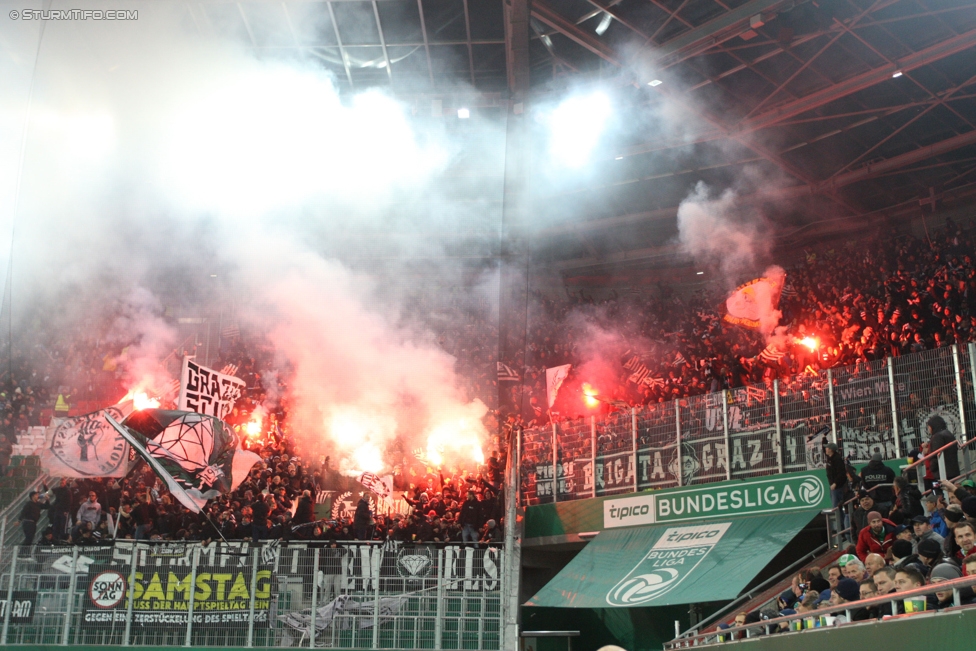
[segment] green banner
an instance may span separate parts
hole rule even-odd
[[[829,489],[823,469],[748,480],[737,480],[712,483],[683,488],[677,488],[562,503],[532,506],[527,509],[525,538],[555,542],[557,538],[585,532],[662,523],[695,522],[743,516],[785,513],[830,508]]]
[[[537,594],[525,605],[550,607],[592,608],[661,606],[732,599],[773,559],[816,514],[816,509],[798,512],[741,518],[719,522],[643,527],[604,531],[591,542]]]

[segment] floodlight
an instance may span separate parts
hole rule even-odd
[[[586,163],[604,130],[607,120],[611,113],[611,104],[609,99],[602,91],[589,94],[569,97],[549,114],[551,153],[556,160],[569,167],[578,168]]]

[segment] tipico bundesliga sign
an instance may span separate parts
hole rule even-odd
[[[668,490],[603,501],[604,528],[611,528],[734,517],[742,515],[756,515],[798,510],[829,507],[829,494],[823,473],[812,472],[732,483],[709,484],[683,489]]]

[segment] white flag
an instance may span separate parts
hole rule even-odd
[[[81,416],[66,419],[50,426],[46,434],[46,444],[41,456],[41,463],[44,471],[56,477],[125,477],[132,468],[127,441],[118,434],[105,418],[107,414],[120,421],[133,412],[133,402],[128,400],[111,407]]]
[[[557,396],[559,390],[562,384],[568,375],[572,365],[569,364],[546,369],[547,394],[549,410],[552,408]]]
[[[182,411],[191,411],[215,417],[222,420],[230,413],[246,386],[245,382],[234,376],[217,371],[196,363],[185,356],[182,371],[178,409]]]

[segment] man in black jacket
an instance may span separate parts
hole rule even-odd
[[[950,443],[956,443],[957,439],[948,429],[944,419],[939,416],[931,416],[925,425],[930,435],[928,443],[928,457],[926,461],[929,476],[944,479],[955,479],[960,473],[958,459],[958,446],[949,447],[940,455],[933,455],[937,451]],[[941,477],[938,458],[940,456],[944,459],[945,469],[945,477]]]
[[[868,464],[861,470],[860,475],[862,482],[862,488],[870,492],[877,508],[886,513],[890,510],[893,499],[893,492],[891,486],[874,487],[884,484],[891,485],[896,475],[892,469],[884,465],[881,454],[875,453]]]
[[[19,519],[25,540],[24,545],[29,546],[33,544],[37,523],[40,518],[41,510],[49,508],[49,504],[40,502],[39,497],[40,495],[38,491],[30,491],[29,499],[24,505],[20,514]]]
[[[467,494],[467,499],[462,505],[458,520],[462,527],[462,543],[473,542],[476,547],[479,540],[479,530],[481,526],[482,513],[481,512],[481,504],[476,500],[474,491],[469,490]]]
[[[916,516],[924,514],[924,509],[921,503],[921,495],[916,487],[903,476],[897,476],[892,484],[895,495],[895,500],[893,508],[888,518],[896,524],[910,523],[911,519]]]
[[[826,461],[826,473],[830,489],[832,508],[836,509],[836,531],[842,531],[845,527],[846,515],[843,511],[844,498],[848,482],[845,462],[838,450],[838,446],[832,442],[827,444],[825,449]]]

